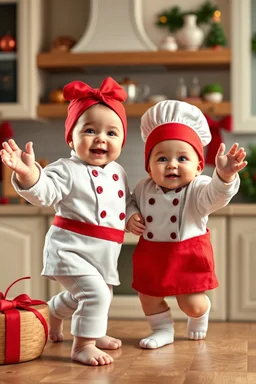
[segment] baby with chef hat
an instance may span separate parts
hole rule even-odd
[[[159,348],[174,341],[174,325],[170,308],[165,300],[165,296],[175,296],[180,309],[188,316],[187,335],[189,339],[198,340],[206,338],[211,301],[204,292],[216,288],[218,284],[214,269],[214,259],[209,230],[207,228],[208,216],[213,212],[227,205],[231,199],[238,191],[240,183],[238,174],[246,165],[244,149],[236,143],[225,154],[225,144],[221,144],[216,155],[216,167],[211,177],[202,175],[204,167],[204,148],[211,140],[211,134],[205,117],[198,108],[185,102],[169,100],[158,103],[146,111],[141,119],[141,131],[145,147],[145,168],[149,176],[138,183],[133,192],[134,206],[130,206],[127,211],[127,229],[137,235],[141,235],[133,255],[133,280],[132,287],[138,292],[142,307],[153,333],[140,341],[140,347],[150,349]],[[144,219],[138,219],[138,210]]]
[[[118,349],[121,345],[121,341],[106,335],[108,312],[112,297],[112,286],[120,285],[117,267],[117,263],[124,236],[126,209],[131,197],[124,169],[115,161],[119,156],[126,139],[127,122],[125,109],[122,103],[126,98],[126,92],[109,76],[102,83],[99,89],[95,89],[80,81],[71,82],[64,87],[63,92],[65,99],[70,101],[65,126],[65,139],[71,150],[71,158],[62,158],[42,169],[36,162],[32,142],[27,143],[23,152],[13,140],[3,143],[1,154],[2,163],[14,171],[12,181],[17,192],[34,206],[54,206],[56,213],[54,220],[46,236],[44,250],[44,265],[41,274],[60,283],[66,290],[51,298],[48,304],[50,312],[49,331],[50,339],[55,342],[63,340],[63,319],[71,318],[71,333],[74,337],[70,358],[85,364],[96,366],[113,363],[113,357],[100,349]]]

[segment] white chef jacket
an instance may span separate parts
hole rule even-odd
[[[126,205],[131,201],[131,197],[125,171],[118,163],[112,162],[103,167],[89,165],[78,158],[75,151],[71,151],[71,158],[62,158],[42,169],[40,165],[40,177],[37,183],[28,190],[20,190],[15,174],[13,174],[12,181],[15,190],[30,203],[37,206],[49,206],[53,205],[57,215],[65,218],[82,221],[91,224],[124,230],[125,222]],[[108,285],[120,285],[117,265],[121,244],[114,242],[91,237],[75,233],[52,225],[46,235],[44,250],[44,263],[42,275],[52,278],[56,275],[97,275],[99,271]]]
[[[233,182],[229,183],[225,183],[220,179],[215,169],[212,177],[201,175],[197,176],[192,182],[184,187],[164,193],[161,187],[154,182],[151,178],[147,178],[138,183],[133,192],[133,198],[136,205],[129,206],[127,210],[127,222],[133,214],[138,212],[137,207],[145,220],[145,224],[146,228],[143,234],[144,239],[151,241],[165,242],[174,241],[182,241],[197,236],[205,234],[208,220],[208,215],[213,212],[227,205],[231,199],[239,191],[240,180],[238,174]]]

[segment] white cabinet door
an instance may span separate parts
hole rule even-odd
[[[0,273],[0,291],[4,292],[9,285],[15,280],[21,277],[29,276],[32,278],[21,281],[14,286],[10,291],[7,298],[12,298],[19,294],[24,293],[28,294],[31,298],[45,300],[46,298],[46,280],[41,274],[43,259],[43,248],[45,232],[45,217],[9,216],[8,217],[0,216],[0,223],[1,264]]]
[[[36,107],[38,103],[40,88],[40,74],[36,66],[36,54],[42,50],[41,43],[41,36],[43,16],[42,0],[0,0],[0,13],[1,11],[1,5],[16,4],[17,21],[16,32],[17,48],[16,52],[0,52],[0,76],[1,74],[1,65],[4,66],[4,62],[8,59],[7,54],[11,60],[13,60],[16,67],[16,76],[12,76],[14,82],[16,77],[17,98],[15,102],[0,102],[0,119],[23,119],[36,117]]]
[[[212,216],[209,220],[208,227],[211,233],[211,239],[213,246],[215,256],[216,272],[219,282],[219,286],[217,289],[207,292],[212,302],[212,308],[210,316],[210,319],[215,320],[226,320],[227,317],[226,302],[226,247],[227,227],[226,229],[227,222],[226,217],[218,216]],[[113,318],[145,318],[137,295],[115,295],[111,305],[109,316]],[[186,319],[186,315],[179,309],[175,298],[168,298],[167,300],[171,308],[174,319]],[[132,240],[132,236],[129,236],[129,244]],[[138,237],[134,237],[134,243],[136,243]]]
[[[243,217],[235,217],[231,218],[230,229],[230,240],[228,260],[229,266],[229,288],[228,292],[229,296],[229,311],[228,318],[231,320],[241,320],[246,321],[251,320],[256,321],[256,281],[255,277],[256,267],[256,235],[256,221],[254,217]]]
[[[231,4],[232,20],[232,65],[231,69],[232,73],[232,104],[233,126],[233,131],[236,133],[256,133],[256,105],[255,101],[256,97],[256,54],[253,53],[251,47],[252,34],[256,32],[255,18],[256,12],[256,0],[232,0]]]

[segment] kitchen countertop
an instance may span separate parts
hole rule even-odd
[[[51,207],[37,207],[27,204],[9,204],[5,205],[0,205],[0,217],[3,216],[45,216],[54,215],[54,209]],[[256,216],[256,204],[250,204],[240,203],[235,204],[230,203],[229,205],[211,214],[211,216]]]

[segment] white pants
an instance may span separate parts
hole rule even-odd
[[[101,275],[97,276],[55,276],[56,281],[60,283],[66,290],[52,297],[48,303],[51,312],[54,317],[61,319],[66,319],[72,317],[71,324],[71,334],[75,336],[89,338],[98,338],[106,335],[107,327],[108,313],[112,297],[112,286],[108,286]]]

